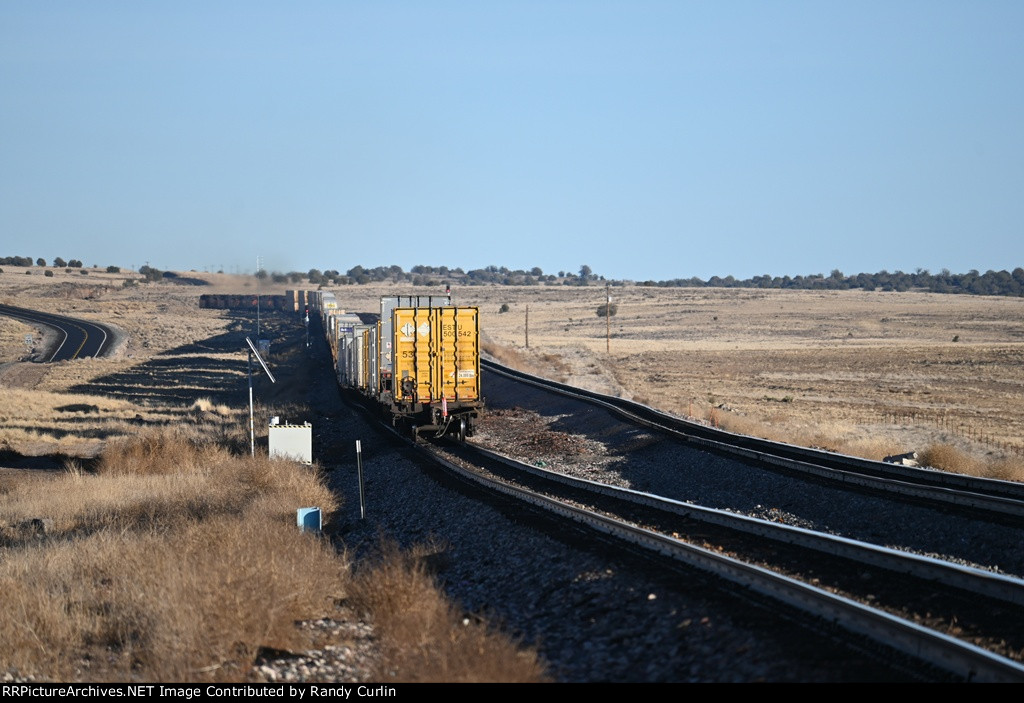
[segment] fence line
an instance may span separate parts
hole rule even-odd
[[[1024,456],[1024,447],[1011,441],[999,439],[984,425],[980,426],[951,416],[946,412],[904,409],[888,409],[883,411],[883,422],[896,425],[925,424],[935,426],[955,435],[1019,456]]]

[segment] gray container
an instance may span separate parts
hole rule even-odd
[[[442,307],[451,306],[451,296],[440,296],[427,295],[423,296],[405,296],[381,297],[380,319],[381,327],[378,353],[379,363],[378,372],[391,375],[393,371],[393,365],[392,348],[394,339],[392,322],[393,312],[395,308]]]

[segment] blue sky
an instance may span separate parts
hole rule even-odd
[[[20,2],[0,1],[0,254],[168,269],[253,270],[258,255],[268,270],[348,269],[357,265],[541,268],[548,273],[588,266],[608,278],[654,279],[927,269],[1011,269],[1024,263],[1024,2],[718,1],[321,2]]]

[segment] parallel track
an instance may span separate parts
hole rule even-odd
[[[849,486],[895,494],[932,504],[954,506],[989,520],[1016,523],[1024,522],[1024,484],[980,478],[926,469],[913,468],[781,443],[732,433],[673,416],[635,402],[573,387],[512,369],[484,360],[481,364],[486,370],[545,390],[584,401],[609,410],[628,421],[705,448],[734,455],[771,467]]]
[[[996,632],[971,633],[976,640],[999,640],[1021,631],[1020,605],[1024,602],[1024,581],[864,543],[777,524],[552,473],[475,447],[450,452],[438,447],[420,446],[419,450],[465,480],[642,549],[671,564],[696,567],[770,599],[822,619],[965,680],[1024,682],[1024,666],[986,649],[901,616],[914,603],[913,589],[926,582],[932,592],[928,608],[940,607],[936,593],[946,593],[952,601],[968,599],[978,611],[1005,613],[1003,617],[988,617],[988,627],[1005,628]],[[831,585],[827,588],[782,572],[792,572],[794,558],[812,566],[819,584],[847,571],[863,579],[868,568],[872,569],[873,600],[882,604],[859,601]],[[947,629],[966,629],[971,620],[961,612],[959,625],[955,613]],[[742,534],[745,538],[723,538],[722,532]],[[698,534],[695,539],[680,533]]]

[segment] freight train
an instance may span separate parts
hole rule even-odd
[[[480,380],[479,308],[452,306],[450,296],[398,296],[381,298],[379,314],[351,313],[339,307],[333,293],[317,291],[308,295],[309,307],[320,317],[334,361],[335,374],[342,388],[354,392],[394,426],[404,429],[412,438],[452,436],[461,441],[474,433],[474,422],[483,409]]]

